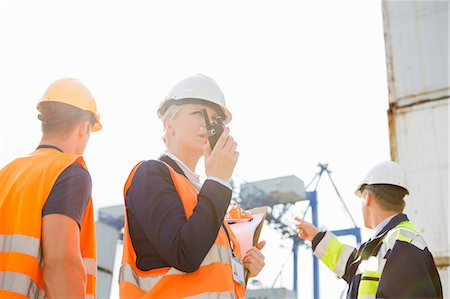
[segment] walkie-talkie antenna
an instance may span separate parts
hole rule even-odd
[[[208,139],[210,143],[211,147],[211,149],[213,149],[217,142],[220,136],[223,132],[225,127],[224,126],[220,118],[217,119],[215,123],[211,124],[209,119],[209,115],[208,114],[207,109],[202,109],[202,111],[204,118],[206,126]]]
[[[210,124],[208,113],[206,108],[205,107],[202,111],[206,126],[208,131],[209,131],[211,127],[211,122]]]

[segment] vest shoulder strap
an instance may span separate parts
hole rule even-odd
[[[384,241],[386,242],[389,249],[392,249],[396,241],[400,241],[408,243],[420,249],[420,250],[424,250],[427,246],[425,241],[414,226],[408,221],[403,221],[393,228],[386,236]]]
[[[138,168],[144,161],[142,160],[134,166],[128,177],[124,186],[124,188],[123,193],[125,199],[126,197],[126,195],[136,171]]]

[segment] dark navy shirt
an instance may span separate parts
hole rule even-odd
[[[137,256],[137,267],[142,270],[149,270],[164,267],[174,267],[185,272],[192,272],[198,269],[201,263],[216,239],[232,195],[232,190],[213,180],[206,180],[198,194],[198,203],[189,219],[186,219],[181,199],[175,188],[168,167],[160,161],[166,161],[177,173],[185,175],[179,167],[172,159],[166,156],[162,156],[159,161],[151,160],[143,162],[136,171],[126,195],[126,208],[129,226],[130,237]]]
[[[62,172],[55,182],[44,206],[42,212],[42,216],[53,214],[60,214],[68,216],[77,222],[80,228],[81,227],[82,219],[85,211],[90,199],[92,187],[92,183],[90,175],[86,169],[77,163],[73,163]],[[59,148],[47,145],[41,145],[37,148],[51,148],[63,152]]]

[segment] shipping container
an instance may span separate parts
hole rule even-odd
[[[449,172],[449,132],[448,125],[449,103],[448,25],[449,1],[382,1],[389,94],[389,107],[388,111],[391,158],[402,166],[405,171],[410,194],[406,200],[406,212],[424,237],[439,269],[444,290],[444,297],[449,297],[449,258],[450,254],[449,231],[449,198],[448,194]]]
[[[116,205],[99,209],[99,218],[96,222],[97,253],[97,298],[110,298],[112,284],[118,282],[113,282],[114,272],[118,270],[116,265],[117,245],[121,237],[121,231],[125,217],[124,212],[124,205]]]

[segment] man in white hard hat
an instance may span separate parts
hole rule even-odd
[[[362,210],[365,227],[375,230],[373,236],[357,249],[339,242],[335,235],[328,231],[320,232],[312,224],[296,217],[300,238],[311,241],[314,253],[324,264],[349,284],[347,298],[442,298],[442,288],[439,276],[432,256],[424,240],[408,218],[403,212],[405,205],[404,196],[409,194],[402,169],[396,162],[386,161],[375,165],[367,174],[364,180],[357,186],[355,194],[362,199]]]
[[[0,298],[96,298],[96,255],[95,232],[91,191],[92,185],[90,176],[82,157],[92,131],[97,131],[101,129],[95,101],[89,89],[78,79],[65,78],[53,82],[47,89],[37,106],[39,113],[38,117],[41,122],[42,138],[37,149],[25,157],[17,158],[0,170]]]

